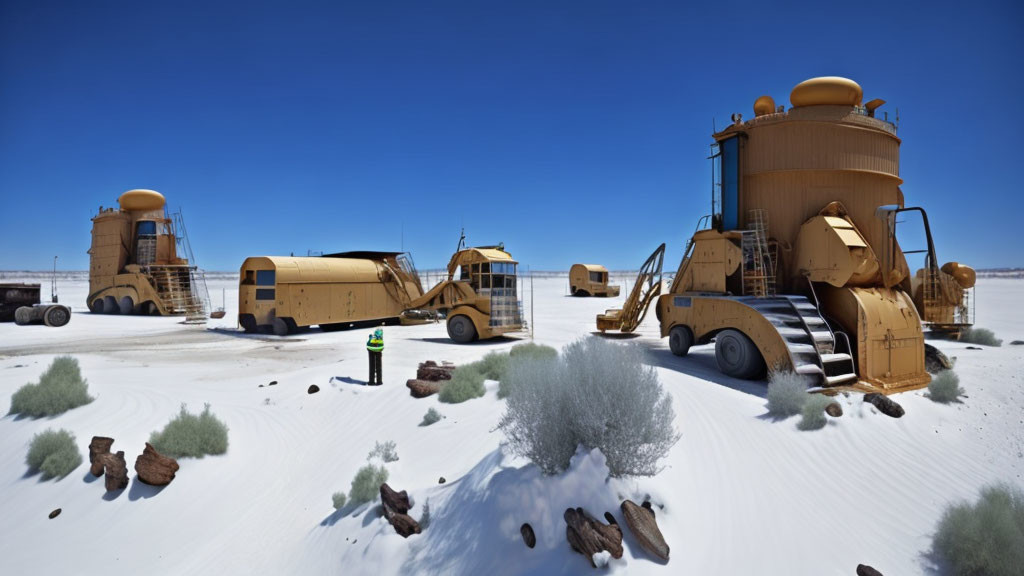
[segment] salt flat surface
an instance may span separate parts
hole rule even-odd
[[[74,307],[72,323],[61,329],[0,323],[0,408],[18,387],[37,378],[56,354],[71,353],[78,357],[95,402],[51,419],[0,418],[0,556],[5,574],[590,574],[593,569],[566,544],[562,513],[567,506],[586,506],[594,515],[617,510],[622,497],[650,498],[673,555],[667,566],[650,559],[626,533],[626,554],[607,568],[616,574],[852,574],[857,563],[869,563],[888,575],[928,574],[930,535],[948,502],[972,498],[983,484],[1002,480],[1024,486],[1024,346],[1008,346],[1010,340],[1024,340],[1024,280],[982,279],[976,291],[978,325],[994,330],[1005,346],[974,351],[959,343],[934,342],[957,361],[956,370],[969,396],[962,404],[938,405],[920,391],[897,395],[907,414],[897,421],[877,413],[855,395],[843,399],[845,415],[818,432],[799,432],[794,418],[778,422],[765,417],[765,383],[734,380],[717,373],[712,346],[696,347],[686,359],[672,356],[652,314],[631,341],[644,347],[673,403],[681,436],[658,476],[605,481],[600,453],[579,453],[569,473],[545,478],[525,461],[505,455],[496,426],[505,408],[489,382],[487,396],[454,406],[410,397],[404,383],[423,359],[469,362],[520,342],[512,339],[461,345],[449,343],[443,324],[385,328],[384,387],[366,387],[366,329],[329,333],[313,330],[285,338],[245,335],[236,330],[237,296],[233,279],[216,278],[209,285],[215,308],[225,289],[227,318],[201,326],[182,325],[179,319],[91,315],[85,309],[86,282],[72,281],[60,285],[61,301]],[[207,402],[231,430],[227,455],[183,460],[176,480],[161,491],[133,480],[124,492],[108,494],[84,464],[59,482],[27,475],[24,459],[31,436],[49,427],[73,431],[84,454],[92,435],[113,436],[131,466],[151,433],[174,416],[183,402],[196,412]],[[431,522],[425,533],[402,540],[369,505],[340,515],[331,508],[331,493],[346,490],[377,440],[395,440],[400,460],[388,465],[391,486],[410,491],[416,518],[429,501]],[[534,338],[557,348],[593,330],[594,315],[624,300],[567,297],[564,277],[534,280]],[[538,536],[537,549],[527,550],[518,536],[521,523],[530,521]],[[429,406],[437,408],[446,419],[425,429],[418,425]],[[50,521],[46,514],[60,506],[64,513]],[[322,392],[307,396],[308,385],[317,384]]]

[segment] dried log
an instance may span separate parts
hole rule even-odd
[[[536,544],[536,537],[534,531],[532,527],[529,523],[525,523],[521,525],[520,531],[524,542],[528,548],[533,549]]]
[[[440,388],[440,384],[435,381],[431,381],[414,379],[412,380],[408,380],[406,384],[410,391],[411,396],[418,398],[424,398],[439,392]]]
[[[440,365],[433,361],[428,360],[418,365],[416,379],[434,382],[442,380],[450,380],[452,371],[456,368],[452,363],[444,362]]]
[[[175,459],[162,455],[150,444],[146,442],[143,454],[137,457],[134,467],[139,479],[146,484],[157,486],[163,486],[168,484],[174,479],[179,466]]]
[[[379,489],[385,517],[395,529],[396,533],[407,539],[411,534],[417,534],[421,533],[421,528],[417,522],[407,514],[411,507],[406,491],[396,492],[385,482]]]
[[[878,393],[870,393],[864,395],[864,401],[872,404],[882,413],[894,418],[899,418],[903,416],[905,412],[901,405],[885,395]]]
[[[857,576],[883,576],[882,573],[872,567],[867,565],[859,564],[857,567],[856,572]]]
[[[126,488],[128,484],[128,472],[123,450],[116,453],[108,453],[100,457],[102,461],[105,475],[105,487],[107,491],[111,491],[120,490]]]
[[[668,562],[670,549],[658,527],[653,511],[648,506],[639,506],[627,499],[621,503],[621,508],[625,521],[641,546],[647,551],[664,562]]]
[[[103,464],[101,456],[110,453],[110,449],[114,441],[113,438],[94,436],[89,445],[89,459],[91,466],[90,471],[92,475],[97,477],[103,475]]]
[[[623,552],[621,528],[614,524],[605,524],[592,517],[581,508],[568,508],[563,515],[567,524],[566,533],[567,538],[573,550],[585,556],[592,567],[596,567],[593,557],[597,552],[608,551],[612,557],[617,559],[622,557]]]

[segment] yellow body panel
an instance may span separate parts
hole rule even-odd
[[[608,271],[604,266],[593,264],[575,264],[570,268],[569,279],[571,293],[576,295],[614,297],[618,296],[620,292],[620,286],[608,284],[609,276]]]

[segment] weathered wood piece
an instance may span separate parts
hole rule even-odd
[[[567,524],[566,533],[567,539],[573,550],[585,556],[592,567],[596,567],[594,560],[594,555],[602,551],[608,551],[612,557],[617,559],[622,557],[623,552],[621,528],[614,524],[605,524],[594,518],[581,508],[567,508],[564,514],[564,518]]]
[[[636,538],[639,544],[647,551],[664,562],[668,562],[670,549],[658,527],[653,511],[648,506],[640,506],[627,499],[622,502],[621,509],[626,523]]]
[[[108,453],[101,456],[105,475],[105,487],[107,491],[114,491],[126,488],[128,484],[128,471],[123,451],[118,451],[116,454]]]
[[[438,393],[440,389],[440,383],[433,381],[414,379],[412,380],[408,380],[406,385],[410,390],[411,397],[422,398]]]
[[[385,482],[380,488],[380,493],[385,517],[401,537],[408,538],[411,534],[420,534],[421,528],[417,522],[407,514],[411,507],[406,491],[396,492]]]
[[[872,404],[882,413],[894,418],[901,418],[905,413],[903,407],[887,396],[880,393],[870,393],[864,395],[864,401]]]
[[[439,365],[435,362],[429,360],[419,364],[416,375],[416,379],[434,382],[442,380],[450,380],[452,372],[455,369],[455,365],[448,362],[444,362]]]
[[[114,441],[114,438],[94,436],[89,445],[89,459],[91,466],[90,471],[92,475],[97,477],[103,475],[103,462],[101,456],[110,453],[110,449]]]
[[[175,459],[162,455],[150,444],[146,442],[143,454],[137,457],[134,467],[139,479],[144,483],[155,486],[163,486],[169,484],[174,478],[179,466]]]

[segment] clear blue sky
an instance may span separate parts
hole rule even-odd
[[[445,265],[464,224],[471,244],[504,242],[516,258],[538,270],[566,269],[574,261],[597,261],[616,269],[635,268],[662,241],[670,245],[665,268],[674,269],[698,217],[709,211],[710,167],[707,159],[713,118],[721,128],[735,111],[749,118],[754,98],[765,93],[786,104],[791,86],[814,75],[846,75],[863,85],[866,99],[884,98],[891,118],[899,107],[903,187],[908,203],[928,208],[941,260],[961,260],[980,267],[1024,266],[1021,116],[1024,105],[1024,7],[1018,2],[787,3],[547,1],[387,2],[144,2],[12,0],[0,3],[0,269],[46,269],[56,253],[64,269],[87,269],[91,215],[129,188],[154,188],[183,210],[199,265],[209,270],[236,270],[246,256],[315,250],[400,249],[402,239],[422,269]]]

